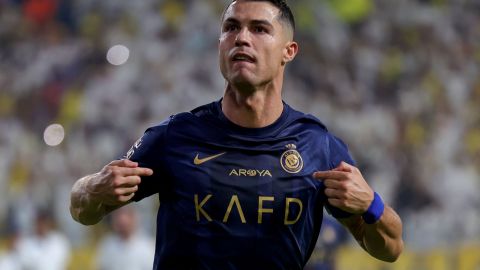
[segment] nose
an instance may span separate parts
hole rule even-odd
[[[249,33],[247,28],[243,28],[238,31],[238,32],[235,39],[235,46],[239,47],[240,46],[249,46],[250,44],[249,37]]]

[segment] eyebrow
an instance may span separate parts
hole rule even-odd
[[[249,24],[256,25],[262,25],[270,27],[274,27],[273,26],[268,20],[262,20],[256,19],[258,20],[253,20],[249,22]],[[234,18],[229,18],[224,21],[224,25],[225,23],[232,24],[241,24],[239,23],[241,22]]]

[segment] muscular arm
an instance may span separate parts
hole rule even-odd
[[[389,262],[394,262],[400,255],[403,249],[402,230],[402,223],[400,218],[392,208],[386,205],[384,212],[380,219],[375,224],[366,224],[360,215],[354,215],[349,218],[339,220],[351,233],[363,249],[367,251],[369,254],[378,259]]]
[[[364,249],[371,255],[376,258],[384,261],[393,262],[398,258],[403,249],[402,230],[402,223],[400,218],[391,207],[386,206],[382,215],[379,220],[372,224],[366,224],[361,215],[366,212],[372,202],[374,197],[374,193],[365,180],[359,170],[355,167],[343,162],[333,170],[314,173],[314,177],[324,183],[325,187],[325,194],[328,200],[329,204],[353,215],[348,218],[338,220],[345,226]]]
[[[74,185],[71,192],[71,197],[70,212],[73,219],[78,222],[84,225],[92,225],[97,223],[107,214],[115,209],[107,209],[106,205],[102,204],[101,202],[96,200],[88,191],[87,186],[92,179],[99,176],[97,174],[93,174],[84,177],[78,180]]]
[[[109,206],[104,204],[100,201],[96,199],[94,195],[89,192],[87,186],[91,184],[91,182],[100,174],[96,173],[91,175],[86,176],[78,180],[74,185],[71,192],[71,197],[70,212],[73,219],[78,222],[84,225],[93,225],[99,222],[104,216],[122,205],[114,206]]]
[[[78,180],[72,188],[71,195],[70,212],[73,219],[82,224],[87,225],[92,225],[97,223],[106,215],[112,211],[126,204],[128,204],[136,191],[141,180],[140,176],[147,176],[153,173],[151,169],[138,167],[137,163],[127,160],[116,160],[107,165],[98,173],[86,176]]]

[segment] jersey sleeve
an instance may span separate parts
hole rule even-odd
[[[159,154],[164,152],[165,144],[165,137],[169,122],[169,118],[159,125],[154,127],[148,128],[145,132],[142,137],[137,140],[124,157],[133,161],[138,162],[139,166],[149,168],[153,170],[153,175],[147,177],[143,176],[136,192],[132,200],[137,201],[157,193],[161,190],[163,179],[161,177],[163,169],[161,164],[163,164],[162,159],[163,155]]]
[[[330,134],[329,135],[329,140],[328,147],[330,156],[329,165],[331,170],[336,167],[343,161],[351,165],[355,166],[356,164],[349,152],[346,144],[340,139]],[[327,199],[325,206],[328,213],[337,219],[346,218],[350,217],[352,214],[342,210],[329,204]]]
[[[354,160],[350,154],[347,146],[342,140],[330,134],[329,135],[329,145],[330,159],[330,163],[329,165],[332,169],[336,167],[343,161],[351,165],[356,166],[356,164]]]

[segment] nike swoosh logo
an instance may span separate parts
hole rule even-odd
[[[199,158],[198,152],[196,155],[193,162],[195,165],[199,165],[204,163],[208,161],[216,158],[221,156],[222,155],[226,153],[227,152],[223,152],[215,155],[202,158]]]

